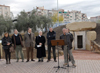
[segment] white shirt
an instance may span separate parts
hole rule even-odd
[[[18,34],[13,34],[16,36],[18,36]]]
[[[28,34],[32,34],[30,33],[28,32]]]
[[[41,37],[40,34],[39,37]]]

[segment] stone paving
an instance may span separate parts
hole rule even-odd
[[[53,61],[53,60],[48,63],[49,62],[45,62],[47,61],[45,58],[44,62],[36,62],[39,60],[35,59],[37,61],[33,62],[31,61],[27,63],[25,62],[21,62],[21,60],[17,63],[15,59],[13,59],[11,60],[11,64],[6,65],[5,62],[5,60],[4,59],[0,61],[0,73],[96,73],[100,73],[100,59],[96,59],[99,58],[99,54],[88,52],[90,51],[73,51],[73,52],[75,59],[77,67],[75,68],[73,68],[71,63],[70,62],[70,67],[68,68],[67,66],[66,69],[61,69],[61,68],[57,71],[59,72],[56,72],[57,69],[52,67],[57,66],[58,63]],[[63,66],[63,56],[61,56],[60,59],[60,66]],[[90,55],[93,54],[95,55]],[[96,58],[93,58],[94,57]]]
[[[89,51],[83,50],[74,50],[73,53],[74,58],[78,60],[100,60],[100,54]],[[60,59],[63,59],[63,56],[60,56]]]
[[[52,67],[57,66],[57,62],[54,62],[52,61],[48,63],[47,64],[46,60],[43,62],[38,63],[36,59],[36,62],[32,62],[30,61],[29,63],[23,62],[25,63],[19,62],[17,64],[16,60],[12,60],[12,64],[6,65],[4,60],[0,61],[0,73],[56,73],[56,71],[57,69]],[[76,63],[77,67],[76,68],[70,67],[69,68],[65,69],[59,69],[57,73],[100,73],[100,61],[98,60],[76,60]],[[60,66],[64,65],[63,64],[63,60],[60,60]],[[70,62],[70,66],[72,65]]]

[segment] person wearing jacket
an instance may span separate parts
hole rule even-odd
[[[62,32],[63,30],[63,33],[60,37],[60,39],[63,39],[65,43],[66,44],[62,47],[64,47],[64,52],[63,50],[64,54],[64,66],[67,65],[69,65],[68,56],[69,53],[69,56],[74,67],[76,67],[74,58],[71,50],[72,48],[72,43],[70,34],[67,32],[66,34],[66,28],[63,28]]]
[[[73,36],[71,32],[70,34],[70,29],[67,28],[66,31],[66,33],[70,35],[70,40],[72,45],[73,40]],[[68,55],[69,61],[71,61],[69,54]]]
[[[51,47],[53,49],[53,53],[54,61],[57,62],[56,59],[55,46],[52,46],[51,44],[51,40],[55,40],[56,38],[56,32],[53,31],[53,28],[49,28],[49,32],[47,34],[47,38],[48,50],[48,58],[47,62],[49,62],[51,58]]]
[[[43,62],[43,58],[46,57],[45,44],[46,41],[44,36],[42,35],[42,31],[39,31],[39,36],[36,36],[35,43],[36,41],[35,45],[36,43],[36,47],[35,47],[37,50],[37,54],[38,62]]]
[[[66,33],[70,35],[70,39],[72,43],[73,40],[73,35],[71,34],[69,29],[66,29]],[[67,54],[67,58],[69,58],[67,60],[71,61],[69,54]],[[64,46],[62,46],[62,50],[64,50]],[[61,35],[60,38],[61,40]]]
[[[28,28],[28,31],[24,36],[25,45],[27,54],[27,61],[25,62],[29,62],[29,57],[30,59],[29,55],[31,51],[31,61],[36,61],[33,59],[34,55],[33,57],[34,49],[34,34],[32,33],[32,29],[30,28]]]
[[[21,34],[19,34],[17,28],[16,30],[15,28],[14,33],[12,36],[12,43],[14,44],[14,48],[16,52],[16,56],[17,60],[16,62],[19,62],[19,55],[18,57],[19,53],[19,51],[22,59],[22,62],[24,62],[24,57],[22,49],[23,45],[22,41],[23,41]]]
[[[10,48],[12,43],[11,39],[8,34],[7,31],[5,34],[4,32],[4,37],[2,39],[2,43],[5,54],[6,64],[11,64],[10,59],[11,59],[11,55]],[[9,58],[9,59],[8,60],[8,58]]]

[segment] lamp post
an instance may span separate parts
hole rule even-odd
[[[57,1],[57,14],[58,12],[57,16],[58,26],[59,24],[59,15],[58,4],[58,0]]]

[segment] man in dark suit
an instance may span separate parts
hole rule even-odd
[[[72,48],[72,44],[71,39],[72,39],[70,35],[69,33],[68,35],[68,30],[66,34],[66,28],[63,28],[62,32],[63,30],[63,33],[60,37],[60,39],[63,39],[65,43],[64,47],[63,45],[64,49],[64,66],[69,64],[68,57],[68,53],[69,55],[69,56],[74,67],[76,67],[74,58],[71,50]]]
[[[48,49],[48,58],[47,62],[49,62],[51,58],[51,47],[53,49],[53,53],[54,61],[57,62],[56,59],[55,46],[52,46],[51,44],[51,40],[55,40],[56,38],[56,32],[53,31],[53,28],[49,28],[49,32],[47,33],[47,37]]]
[[[34,61],[36,60],[33,60],[33,56],[34,48],[33,50],[34,46],[34,42],[33,44],[34,40],[34,34],[32,33],[32,29],[30,28],[28,28],[28,31],[24,36],[25,45],[27,53],[27,61],[25,62],[29,62],[29,54],[31,51],[31,61]]]

